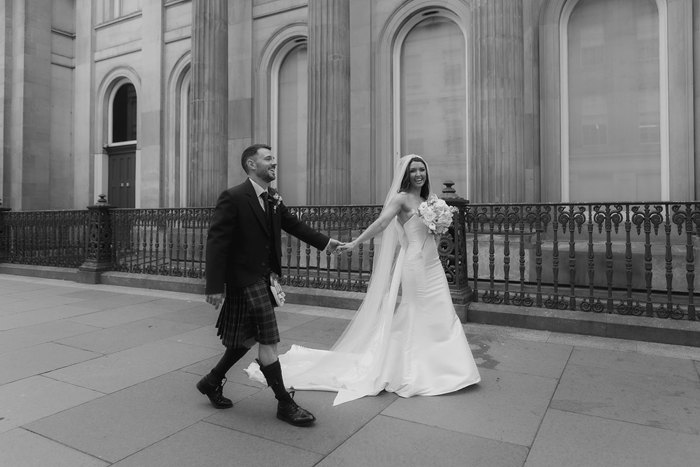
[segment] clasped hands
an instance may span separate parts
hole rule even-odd
[[[338,254],[352,250],[357,244],[353,241],[344,243],[339,241],[335,239],[331,239],[327,247],[327,251],[330,253],[334,252]]]

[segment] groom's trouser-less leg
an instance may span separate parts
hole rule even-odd
[[[227,373],[233,365],[245,355],[249,349],[245,347],[234,348],[228,347],[219,361],[210,373],[216,380],[220,381],[224,379]]]

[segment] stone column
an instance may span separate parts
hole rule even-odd
[[[227,152],[228,102],[228,19],[227,0],[193,0],[192,43],[191,120],[189,139],[188,184],[187,202],[188,206],[213,206],[219,193],[227,186],[228,156]]]
[[[142,41],[143,69],[142,92],[138,99],[138,111],[141,117],[140,132],[137,136],[140,150],[140,157],[137,156],[137,181],[137,195],[136,207],[145,208],[155,208],[167,205],[166,192],[167,177],[162,171],[166,165],[164,160],[165,156],[162,150],[162,128],[164,128],[164,84],[163,57],[166,49],[163,38],[164,32],[164,7],[163,2],[142,2],[142,16],[144,23],[150,25],[143,32]]]
[[[474,93],[472,102],[474,106],[472,183],[473,187],[473,202],[516,202],[525,200],[524,133],[524,63],[523,10],[522,0],[479,0],[474,21]]]
[[[308,162],[309,182],[307,192],[308,204],[324,204],[329,205],[346,204],[350,202],[350,91],[349,0],[308,0],[309,18],[309,45],[308,62],[309,78],[308,125]]]

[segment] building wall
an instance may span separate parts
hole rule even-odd
[[[74,194],[72,188],[74,183],[73,160],[73,115],[75,55],[74,51],[75,31],[75,2],[68,0],[51,1],[52,14],[51,33],[51,69],[50,104],[49,108],[50,114],[50,152],[49,209],[71,209],[74,205]]]
[[[83,208],[105,192],[108,175],[104,146],[109,144],[110,100],[120,83],[133,82],[138,94],[137,207],[182,206],[188,156],[186,144],[187,116],[182,97],[191,76],[192,4],[190,0],[126,2],[135,10],[111,20],[100,0],[17,0],[0,4],[0,37],[4,38],[0,54],[0,151],[0,199],[14,209]],[[351,202],[358,204],[381,202],[390,178],[395,155],[391,101],[392,31],[399,30],[403,21],[420,8],[444,6],[465,18],[466,43],[470,53],[468,90],[474,97],[476,61],[479,29],[477,19],[485,2],[474,0],[351,0],[350,4],[350,79]],[[499,183],[520,184],[516,193],[499,199],[497,186],[475,173],[489,173],[493,161],[475,145],[485,124],[498,126],[501,122],[469,108],[470,187],[456,187],[459,194],[475,201],[557,201],[561,200],[558,71],[559,38],[556,18],[565,0],[522,0],[522,82],[513,88],[522,107],[520,147],[508,150],[518,156],[512,167],[501,168],[509,175]],[[253,142],[269,142],[273,134],[270,124],[270,64],[280,45],[291,36],[308,34],[307,0],[238,0],[229,2],[228,131],[227,179],[231,185],[243,177],[238,158],[242,149]],[[695,199],[700,188],[700,166],[697,162],[700,96],[700,0],[659,0],[669,11],[669,55],[671,191],[672,200]]]

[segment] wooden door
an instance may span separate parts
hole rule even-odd
[[[108,147],[107,150],[109,162],[108,167],[108,195],[107,200],[110,205],[121,208],[135,208],[135,144],[115,147]]]

